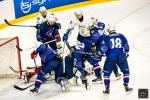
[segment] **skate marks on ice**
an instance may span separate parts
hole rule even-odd
[[[62,96],[65,97],[65,95],[66,95],[70,96],[68,95],[74,93],[72,94],[76,94],[77,93],[82,94],[82,92],[86,91],[85,87],[84,86],[80,86],[74,87],[73,88],[69,85],[68,84],[66,85],[67,89],[66,92],[62,92],[62,91],[59,85],[55,83],[54,79],[53,81],[49,81],[43,84],[42,85],[40,89],[39,90],[38,94],[29,93],[31,92],[29,90],[33,88],[33,87],[27,89],[23,91],[20,91],[14,88],[12,87],[14,86],[12,86],[8,88],[3,91],[0,92],[0,100],[36,100],[34,99],[39,100],[41,100],[49,98],[58,98]],[[17,82],[16,85],[23,87],[27,86],[25,85],[33,84],[33,82],[28,84],[24,84],[22,83],[21,85],[21,82]]]
[[[150,33],[149,35],[150,31],[150,26],[145,28],[144,29],[137,33],[134,37],[133,46],[135,50],[144,56],[150,58],[150,52],[149,54],[150,48],[150,39],[149,41]]]
[[[14,88],[13,87],[13,86],[4,91],[0,92],[0,100],[36,100],[34,99],[38,100],[42,100],[48,97],[50,98],[51,97],[56,96],[62,93],[61,89],[60,89],[59,85],[57,85],[54,81],[50,81],[42,85],[40,89],[38,94],[34,95],[36,94],[29,93],[31,92],[29,90],[34,87],[29,88],[23,91],[20,91]]]

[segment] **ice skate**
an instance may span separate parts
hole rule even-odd
[[[109,94],[110,92],[109,86],[107,87],[106,88],[103,92],[105,94]]]
[[[92,80],[92,83],[98,83],[102,84],[102,80],[101,76],[97,76],[96,78]]]
[[[31,89],[30,92],[36,94],[38,93],[38,89],[34,88],[35,89]]]
[[[62,92],[65,92],[66,91],[66,87],[63,80],[61,80],[60,85]]]

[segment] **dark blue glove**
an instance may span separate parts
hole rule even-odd
[[[63,40],[63,41],[67,41],[68,40],[68,36],[65,34],[64,33]]]
[[[38,23],[35,27],[37,29],[39,29],[39,25],[40,26]]]

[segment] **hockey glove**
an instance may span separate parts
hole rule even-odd
[[[61,49],[62,47],[62,46],[61,42],[58,42],[56,43],[57,49]]]
[[[38,24],[34,27],[37,29],[39,29],[40,24]]]
[[[102,54],[98,51],[96,51],[93,53],[94,59],[100,59]]]
[[[94,51],[96,50],[96,46],[95,43],[92,43],[91,46],[91,50]]]
[[[31,54],[31,59],[35,59],[37,56],[37,52],[34,50]]]
[[[68,40],[68,37],[65,33],[63,37],[63,42]]]
[[[62,60],[61,56],[58,55],[53,58],[56,58],[54,59],[58,61],[62,61]]]

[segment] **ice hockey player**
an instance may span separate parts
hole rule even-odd
[[[104,23],[99,21],[100,22],[97,22],[93,28],[91,30],[91,35],[92,33],[91,40],[91,47],[88,52],[90,52],[94,55],[87,55],[86,58],[89,63],[93,66],[93,69],[95,73],[96,78],[91,81],[93,82],[97,82],[95,83],[99,82],[97,83],[102,83],[102,72],[101,68],[99,64],[99,61],[101,61],[102,55],[98,52],[96,51],[97,47],[97,43],[103,39],[103,34],[105,33],[104,28],[105,30],[105,25]]]
[[[81,73],[81,76],[80,76],[83,81],[86,80],[88,79],[86,79],[87,73],[87,71],[85,69],[85,63],[84,65],[85,60],[84,57],[85,59],[85,54],[83,54],[84,53],[84,49],[84,44],[80,43],[76,44],[78,45],[72,46],[72,50],[77,52],[72,52],[72,54],[74,58],[74,65],[77,70]],[[82,54],[81,51],[82,52],[83,52]]]
[[[39,54],[41,59],[42,66],[40,71],[38,72],[37,79],[35,83],[35,88],[31,89],[30,91],[34,93],[37,93],[42,83],[43,83],[47,80],[45,80],[45,76],[48,72],[50,75],[51,70],[54,70],[55,72],[55,82],[59,84],[61,87],[62,91],[66,91],[66,89],[63,79],[64,81],[64,78],[68,79],[68,80],[73,86],[74,84],[78,85],[82,84],[82,82],[80,78],[80,77],[75,76],[74,71],[73,73],[74,62],[74,58],[71,56],[67,56],[66,54],[65,61],[65,78],[63,75],[63,65],[62,56],[64,56],[63,54],[59,54],[55,52],[52,48],[47,46],[48,45],[42,44],[36,49],[36,50],[31,53],[31,58],[34,59],[38,56],[36,55]]]
[[[105,29],[105,24],[101,22],[98,22],[96,25],[96,27],[93,27],[91,33],[92,31],[91,45],[92,43],[91,47],[91,51],[90,49],[89,52],[93,52],[94,55],[92,56],[88,55],[87,57],[87,61],[92,65],[93,65],[93,67],[96,77],[97,78],[91,81],[93,82],[97,82],[99,81],[101,83],[100,81],[102,81],[102,77],[101,76],[102,72],[101,68],[99,64],[99,61],[101,61],[102,57],[106,55],[102,52],[101,48],[102,49],[101,47],[106,43],[104,42],[106,37],[107,37],[106,33],[104,27]],[[114,68],[113,71],[117,79],[117,80],[121,78],[121,74],[118,72],[118,68],[117,65],[113,65],[115,66],[112,68]],[[100,53],[101,52],[103,53]]]
[[[62,47],[61,44],[61,39],[59,34],[59,30],[61,27],[59,22],[58,24],[55,20],[55,17],[52,15],[47,15],[47,21],[43,22],[45,23],[40,24],[38,30],[37,28],[36,37],[38,42],[45,43],[56,39],[56,41],[49,43],[48,44],[52,49],[56,50],[61,48]]]
[[[70,23],[69,27],[63,37],[63,41],[67,41],[69,36],[70,36],[71,33],[75,26],[77,26],[79,31],[78,33],[77,42],[83,46],[84,46],[83,52],[85,52],[89,50],[90,48],[91,42],[90,44],[91,40],[90,42],[91,36],[91,30],[93,26],[94,26],[97,21],[98,20],[94,18],[86,15],[83,15],[82,11],[78,10],[74,12],[74,14],[76,18],[77,19],[72,20]],[[79,59],[82,58],[83,57],[79,57],[77,61],[77,64],[81,67],[84,68],[84,66],[79,64],[78,63],[84,62],[81,60],[83,59]],[[80,55],[82,56],[84,55]],[[81,73],[83,73],[82,71]]]
[[[77,41],[79,41],[79,42],[84,44],[85,46],[86,44],[86,48],[83,50],[87,51],[85,50],[90,48],[89,41],[90,43],[91,33],[91,29],[95,24],[97,21],[98,20],[92,17],[86,16],[88,15],[83,15],[83,13],[79,10],[78,10],[74,12],[74,14],[76,18],[77,19],[75,19],[71,21],[67,30],[63,37],[63,41],[67,41],[69,36],[70,36],[70,35],[72,31],[75,27],[76,25],[78,28],[78,34]]]
[[[42,44],[39,47],[31,53],[31,58],[34,59],[38,56],[37,55],[38,53],[41,59],[41,62],[42,66],[40,71],[38,72],[37,77],[35,84],[35,88],[30,90],[31,92],[36,93],[37,93],[42,83],[46,81],[44,77],[47,73],[50,73],[53,69],[55,72],[55,79],[56,83],[60,84],[62,90],[65,91],[65,86],[63,82],[61,70],[61,67],[59,67],[59,62],[61,59],[57,53],[50,47],[46,46],[48,45]]]
[[[59,33],[60,25],[61,24],[57,23],[55,19],[56,19],[55,16],[54,16],[50,14],[49,13],[46,17],[45,21],[46,19],[46,21],[40,24],[39,23],[39,28],[37,29],[36,36],[38,42],[40,42],[37,44],[40,44],[52,41],[54,42],[48,43],[48,44],[52,49],[56,50],[61,53],[62,52],[61,48],[62,50],[61,39]],[[37,72],[35,68],[35,71],[27,73],[26,74],[26,82],[28,83],[31,77],[35,75]],[[42,9],[46,9],[43,7],[39,8]],[[54,40],[56,41],[53,41]]]
[[[54,16],[56,21],[57,21],[57,19],[53,13],[48,11],[47,10],[44,6],[43,6],[39,8],[39,13],[40,13],[37,17],[37,23],[36,21],[37,27],[35,28],[38,28],[38,24],[39,25],[47,21],[47,16],[50,15]]]
[[[115,65],[119,65],[118,66],[121,70],[121,71],[123,74],[123,82],[124,82],[123,84],[125,88],[125,91],[128,92],[133,90],[133,88],[128,87],[129,79],[129,68],[127,60],[128,55],[129,51],[129,46],[126,38],[123,34],[117,33],[114,25],[109,25],[108,27],[107,25],[107,30],[109,34],[105,42],[107,44],[103,46],[103,50],[106,51],[106,57],[107,55],[106,59],[103,70],[104,70],[104,81],[105,87],[106,89],[102,92],[105,94],[109,94],[110,92],[110,75],[113,69],[114,64]]]

